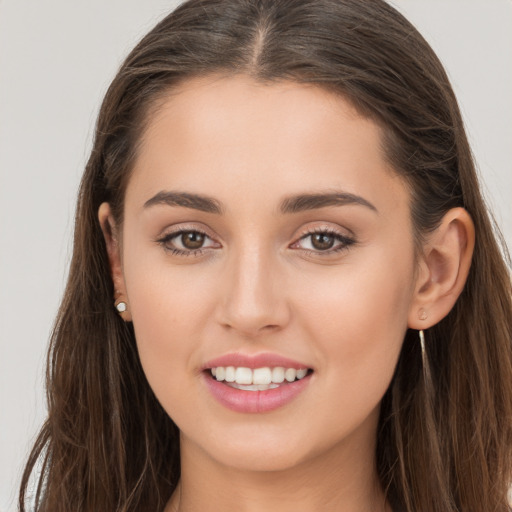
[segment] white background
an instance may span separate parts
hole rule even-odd
[[[88,153],[95,119],[101,98],[121,61],[140,37],[178,2],[166,0],[0,0],[0,512],[15,512],[15,492],[23,462],[32,439],[44,418],[43,367],[48,336],[64,285],[70,253],[75,197],[79,179]],[[438,53],[447,68],[460,101],[487,196],[511,248],[512,238],[512,0],[393,0],[420,30]]]

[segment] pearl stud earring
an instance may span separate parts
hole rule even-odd
[[[126,302],[122,301],[120,301],[116,303],[115,306],[118,312],[121,313],[126,312],[127,308],[127,306]]]

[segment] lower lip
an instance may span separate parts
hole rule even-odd
[[[211,378],[209,374],[204,373],[204,379],[209,390],[216,400],[224,406],[233,411],[244,413],[260,413],[272,411],[284,406],[293,400],[308,386],[311,374],[299,380],[281,385],[277,388],[260,391],[247,391],[234,388],[224,383]]]

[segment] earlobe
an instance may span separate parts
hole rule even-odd
[[[429,235],[420,259],[415,291],[409,314],[409,327],[420,330],[428,328],[442,320],[451,310],[463,290],[469,272],[474,246],[475,235],[473,222],[468,212],[462,208],[453,208],[446,213],[437,229]]]
[[[128,307],[128,302],[122,267],[120,243],[116,224],[111,211],[110,204],[105,202],[100,205],[98,212],[98,217],[105,241],[114,289],[113,305],[121,316],[126,321],[131,321],[131,316]]]

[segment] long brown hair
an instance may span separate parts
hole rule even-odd
[[[19,500],[20,511],[25,511],[32,474],[41,466],[32,507],[39,512],[163,510],[180,477],[178,430],[154,397],[142,371],[131,326],[120,319],[112,305],[114,293],[103,236],[96,216],[100,203],[109,201],[118,224],[122,222],[124,193],[143,128],[165,94],[184,80],[209,73],[245,74],[262,83],[283,80],[315,84],[349,99],[361,114],[381,124],[385,137],[384,151],[398,174],[404,177],[411,190],[414,227],[420,248],[422,235],[435,228],[450,207],[466,207],[475,224],[476,246],[467,284],[450,314],[426,334],[432,381],[423,380],[421,354],[416,332],[407,332],[394,378],[382,401],[376,458],[380,481],[395,512],[507,511],[507,490],[512,478],[512,313],[510,276],[481,194],[457,102],[443,67],[424,39],[404,17],[382,0],[189,0],[160,22],[129,55],[109,88],[100,111],[92,152],[81,185],[76,216],[74,248],[67,287],[51,339],[47,375],[48,416],[25,468]]]

